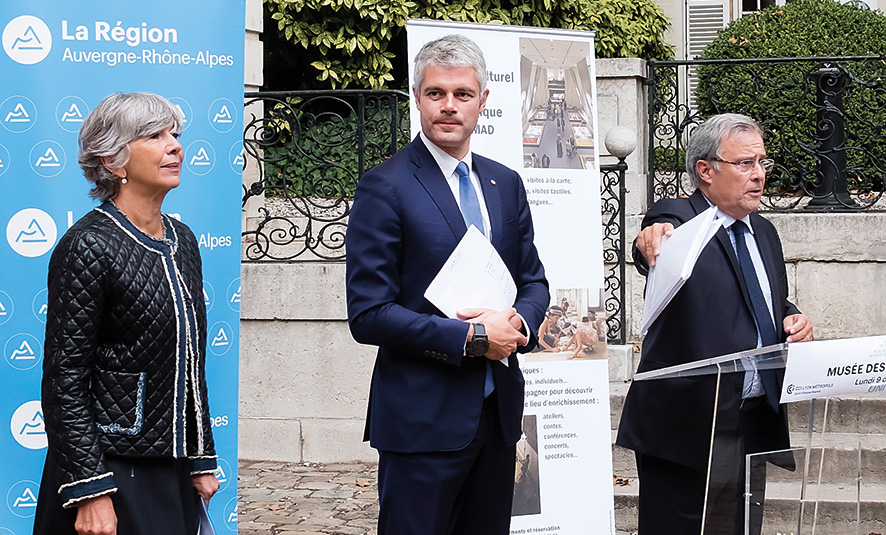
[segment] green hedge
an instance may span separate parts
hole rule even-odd
[[[685,169],[685,150],[666,147],[655,147],[653,154],[653,165],[656,173],[682,173]]]
[[[819,69],[820,61],[783,64],[708,65],[699,67],[696,97],[699,111],[703,117],[725,112],[744,113],[756,119],[766,131],[767,149],[780,166],[769,176],[769,186],[786,193],[815,186],[816,159],[812,154],[816,139],[816,92],[814,79],[809,76]],[[701,59],[772,58],[828,56],[865,56],[886,54],[886,17],[881,12],[862,9],[853,4],[842,4],[833,0],[794,0],[783,6],[773,6],[761,12],[744,16],[728,25],[704,51]],[[862,192],[882,189],[886,157],[886,150],[881,143],[886,123],[886,100],[879,79],[886,79],[886,61],[840,61],[839,66],[851,74],[851,84],[843,96],[850,191]]]
[[[269,195],[283,195],[284,188],[288,195],[298,197],[332,198],[353,197],[359,173],[357,117],[344,106],[340,106],[337,113],[330,113],[333,109],[325,108],[323,113],[311,109],[303,110],[304,101],[295,97],[266,111],[267,120],[277,134],[272,142],[262,147],[264,164],[265,186]],[[391,126],[390,107],[377,107],[367,112],[368,116],[364,118],[364,170],[370,169],[390,156]],[[401,148],[409,143],[408,130],[408,101],[398,101],[397,108],[399,124],[397,147]]]

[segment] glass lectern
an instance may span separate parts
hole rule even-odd
[[[744,501],[744,534],[773,535],[856,534],[885,533],[886,476],[867,457],[882,454],[886,449],[879,435],[868,435],[864,433],[884,433],[882,429],[863,430],[864,423],[858,417],[858,399],[826,398],[790,404],[789,409],[792,428],[802,430],[791,434],[791,449],[746,455],[744,493],[737,497],[725,491],[723,466],[737,463],[728,461],[733,444],[720,433],[728,424],[727,399],[735,396],[720,396],[727,375],[752,370],[784,369],[787,359],[787,344],[779,344],[753,350],[636,374],[634,380],[639,381],[710,375],[717,388],[711,413],[713,423],[708,462],[708,473],[702,535],[732,533],[736,517],[722,514],[733,506],[724,507],[724,500],[731,500],[739,508]],[[855,415],[855,429],[850,414]]]

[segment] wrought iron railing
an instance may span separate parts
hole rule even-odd
[[[625,278],[626,274],[625,251],[625,198],[626,194],[625,179],[626,171],[628,167],[623,158],[617,164],[601,165],[601,209],[603,216],[603,257],[605,269],[604,278],[604,293],[603,304],[606,315],[608,343],[626,344],[626,295]]]
[[[650,62],[648,66],[649,110],[649,174],[648,201],[691,193],[683,162],[684,149],[692,128],[709,116],[725,112],[743,113],[754,118],[763,129],[768,152],[776,161],[776,167],[767,177],[767,187],[762,206],[769,210],[886,210],[882,197],[886,180],[886,145],[882,141],[886,132],[886,57],[860,57],[834,57]]]
[[[344,238],[356,183],[365,172],[390,156],[409,141],[408,95],[398,91],[343,91],[315,92],[292,91],[247,93],[245,105],[247,120],[244,136],[245,170],[243,204],[261,202],[243,232],[244,260],[266,262],[343,261],[345,257]],[[601,166],[605,277],[603,306],[606,311],[609,342],[623,344],[625,340],[625,191],[624,187],[627,165],[622,159],[618,164]]]
[[[258,197],[264,201],[257,209],[258,216],[249,219],[243,233],[245,260],[276,261],[344,260],[344,238],[355,186],[360,177],[369,169],[386,159],[408,142],[408,95],[400,91],[380,91],[338,90],[247,93],[245,105],[247,121],[244,133],[245,174],[252,183],[244,184],[243,205]]]

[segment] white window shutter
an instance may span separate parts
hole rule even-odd
[[[694,59],[701,55],[705,47],[715,39],[718,31],[726,26],[730,19],[729,12],[729,3],[725,0],[715,1],[707,0],[687,0],[686,7],[686,43],[687,59]],[[686,71],[687,83],[685,87],[690,88],[688,97],[690,108],[695,111],[695,91],[697,84],[696,67],[691,67]]]

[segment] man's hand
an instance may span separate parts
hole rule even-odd
[[[484,323],[490,348],[484,356],[491,360],[503,360],[515,352],[518,346],[522,346],[528,344],[528,338],[520,332],[523,326],[522,321],[514,308],[510,308],[500,312],[488,309],[465,309],[458,312],[459,319],[473,323]]]
[[[783,322],[784,332],[788,334],[787,342],[792,342],[809,341],[813,340],[813,326],[808,317],[804,314],[796,314],[785,317]]]
[[[658,255],[661,253],[661,244],[662,236],[669,236],[673,233],[674,227],[671,223],[656,223],[641,230],[636,239],[635,246],[644,256],[650,268],[654,266]]]
[[[101,496],[84,500],[78,504],[78,509],[74,529],[78,535],[116,535],[117,518],[114,509],[110,496]]]
[[[220,485],[215,475],[213,474],[200,474],[192,476],[192,485],[199,496],[201,496],[206,506],[208,506],[210,499],[218,490]]]

